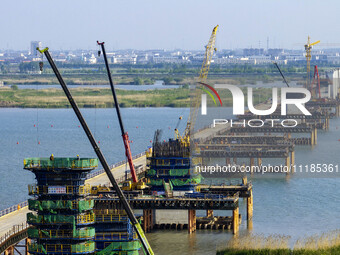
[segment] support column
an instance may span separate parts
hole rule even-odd
[[[316,146],[317,142],[317,128],[315,128],[314,131],[314,143]]]
[[[231,163],[231,162],[230,158],[226,158],[226,165],[230,165]]]
[[[237,158],[235,156],[233,159],[234,164],[237,164]]]
[[[311,145],[313,146],[314,144],[314,132],[312,131],[310,135],[311,139],[310,137],[311,141]]]
[[[295,151],[292,151],[291,154],[291,165],[294,166],[295,162]]]
[[[288,155],[285,160],[285,164],[288,169],[290,168],[290,157],[288,152]],[[288,171],[286,174],[290,174]]]
[[[243,185],[247,185],[247,177],[245,174],[242,178],[242,183]]]
[[[237,206],[237,208],[233,210],[233,234],[236,235],[239,231],[239,209]]]
[[[262,158],[258,158],[257,160],[258,164],[259,167],[262,163]]]
[[[211,218],[213,217],[213,210],[206,210],[206,217]]]
[[[190,234],[196,231],[196,210],[188,210],[188,233]]]
[[[252,190],[250,190],[250,195],[251,196],[247,197],[247,221],[251,220],[253,216],[253,197]]]
[[[31,239],[30,238],[26,238],[25,241],[25,255],[30,255],[29,251],[28,253],[29,249],[29,245],[31,244]]]
[[[290,139],[291,137],[291,133],[287,133],[287,138]]]
[[[4,254],[7,255],[14,255],[14,246],[13,246],[9,247],[9,248],[5,250]]]
[[[145,233],[150,232],[153,227],[153,210],[151,209],[144,209],[143,212],[143,228]]]

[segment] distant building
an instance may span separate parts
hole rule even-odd
[[[271,48],[273,49],[268,49],[267,52],[268,55],[273,56],[278,56],[284,53],[284,50],[280,48]]]
[[[36,49],[37,47],[41,48],[42,47],[42,43],[39,41],[31,41],[30,54],[31,55],[37,57],[38,55],[38,51]]]
[[[262,48],[246,48],[244,49],[243,50],[243,55],[246,56],[256,56],[263,55],[264,53],[264,49]]]

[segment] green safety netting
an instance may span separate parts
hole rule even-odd
[[[79,201],[78,202],[78,211],[80,212],[93,209],[94,205],[94,200],[81,200]]]
[[[189,175],[190,173],[190,169],[169,169],[169,175],[172,176],[182,176]],[[157,175],[157,171],[153,169],[149,169],[151,170],[148,170],[147,175],[149,176],[153,176]]]
[[[47,254],[47,252],[43,245],[38,244],[34,243],[30,244],[28,244],[29,253],[30,252],[41,252],[45,254]]]
[[[170,172],[170,176],[182,176],[189,175],[190,173],[190,169],[171,169]]]
[[[27,222],[32,223],[67,223],[75,225],[75,217],[71,215],[35,215],[32,213],[27,213]]]
[[[156,175],[156,170],[152,169],[151,169],[147,171],[147,175],[152,176]]]
[[[149,179],[148,182],[149,185],[156,186],[162,186],[163,184],[163,183],[162,179]]]
[[[28,237],[31,238],[49,237],[51,238],[63,236],[65,234],[61,231],[63,230],[55,230],[49,231],[41,230],[34,228],[28,228],[27,233],[28,233]],[[79,229],[77,229],[72,231],[72,237],[77,238],[95,237],[95,228],[91,227],[87,227],[89,228]]]
[[[53,212],[53,209],[76,209],[80,212],[93,209],[94,205],[94,200],[83,200],[75,201],[75,203],[72,202],[74,201],[68,200],[44,201],[40,201],[32,199],[28,200],[29,209],[32,210],[40,210],[38,211],[47,210]]]
[[[47,252],[52,252],[56,250],[57,248],[58,252],[65,252],[66,255],[69,250],[73,253],[85,253],[94,252],[95,250],[95,242],[91,241],[87,241],[89,242],[79,244],[69,245],[65,245],[61,246],[57,244],[55,245],[48,245],[48,247],[47,247],[43,245],[34,243],[30,244],[29,245],[29,251],[33,253],[34,252],[41,252],[45,254],[47,254]],[[60,247],[65,247],[63,248]]]
[[[91,252],[95,250],[95,242],[91,241],[88,241],[88,242],[80,244],[71,245],[71,252],[76,253],[78,253]]]
[[[173,190],[173,185],[171,181],[169,181],[170,190]]]
[[[74,231],[73,237],[80,238],[90,237],[94,237],[95,235],[95,228],[91,227],[84,229],[78,229]]]
[[[126,254],[138,254],[138,252],[138,251],[141,247],[141,245],[139,241],[131,241],[129,242],[113,242],[107,247],[101,251],[100,251],[95,254],[102,255],[113,255],[117,253],[117,251],[124,251],[128,252]],[[132,252],[137,252],[137,253],[131,253]]]
[[[65,169],[72,168],[79,168],[77,169],[86,168],[84,169],[96,168],[98,165],[98,159],[96,158],[79,158],[81,159],[75,158],[53,158],[53,160],[50,160],[50,158],[27,158],[25,159],[24,160],[24,167],[25,169],[38,168],[67,168]]]
[[[31,238],[37,238],[41,237],[39,235],[39,230],[34,228],[28,228],[27,231],[28,237]]]
[[[106,250],[107,249],[100,251],[95,253],[95,254],[102,255],[140,255],[139,250],[125,251],[118,251]],[[144,252],[143,254],[145,254]]]
[[[201,181],[201,177],[200,175],[189,179],[172,179],[171,181],[173,186],[181,186],[191,184],[199,184]]]

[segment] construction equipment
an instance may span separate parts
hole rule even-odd
[[[307,69],[307,75],[306,88],[311,90],[310,86],[311,84],[310,68],[311,54],[311,50],[313,46],[321,42],[319,40],[313,43],[310,43],[310,36],[308,36],[308,40],[306,44],[304,46],[306,51]]]
[[[97,195],[101,193],[106,193],[111,192],[111,188],[106,186],[107,185],[101,186],[103,185],[99,185],[97,186],[92,186],[91,189],[91,195]]]
[[[59,72],[47,48],[40,50],[38,47],[37,49],[40,53],[45,54],[46,57],[60,84],[65,94],[85,132],[93,148],[105,171],[112,185],[118,196],[123,209],[125,210],[133,226],[136,231],[147,255],[152,255],[154,254],[147,240],[141,227],[123,193],[114,177],[108,164],[105,158],[96,142],[76,103],[73,98],[67,86]]]
[[[318,93],[319,94],[319,98],[321,98],[320,81],[320,79],[318,69],[316,64],[314,67],[314,73],[313,80],[311,84],[311,93],[312,99],[314,95]],[[315,90],[314,89],[314,83],[317,82],[317,86]]]
[[[183,118],[184,117],[180,116],[176,125],[175,130],[174,128],[175,134],[175,139],[182,139],[182,138],[178,130],[179,125],[181,121]]]
[[[206,81],[210,66],[213,54],[217,50],[215,47],[216,36],[219,25],[214,27],[208,43],[206,49],[200,73],[197,84],[192,91],[192,98],[190,106],[190,113],[185,130],[183,135],[181,136],[177,129],[175,131],[176,137],[184,144],[188,146],[190,145],[190,135],[193,131],[197,116],[198,108],[200,101],[201,90],[197,88],[203,84]]]
[[[108,76],[113,97],[118,118],[122,136],[125,150],[125,154],[127,158],[132,178],[132,182],[133,183],[129,182],[125,184],[123,182],[123,190],[126,190],[127,187],[134,189],[138,189],[146,187],[145,183],[139,182],[138,181],[135,168],[133,162],[130,146],[130,142],[128,134],[128,132],[125,132],[119,105],[114,86],[112,80],[112,78],[109,66],[105,49],[104,44],[104,42],[101,42],[97,41],[97,44],[101,47],[105,63]]]
[[[288,87],[290,87],[286,79],[281,70],[276,62],[274,62],[272,63],[276,66],[280,73],[283,79],[287,86]]]
[[[143,190],[147,188],[148,186],[144,183],[146,182],[141,181],[137,182],[128,181],[124,181],[122,186],[122,190],[126,191]]]

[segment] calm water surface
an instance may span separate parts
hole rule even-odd
[[[23,158],[28,157],[46,157],[52,153],[58,157],[74,156],[78,154],[83,157],[95,157],[94,152],[74,114],[71,109],[7,109],[1,108],[0,116],[0,209],[3,209],[28,198],[27,184],[34,183],[33,173],[23,170]],[[294,240],[300,237],[340,228],[340,188],[340,178],[298,178],[297,174],[286,180],[285,175],[280,178],[254,179],[254,202],[253,233],[276,234],[290,235]],[[164,140],[171,137],[179,116],[183,115],[185,121],[189,110],[178,108],[130,108],[122,110],[126,129],[133,141],[131,145],[133,154],[143,151],[146,147],[151,145],[155,129],[162,128]],[[198,254],[202,255],[215,253],[216,248],[223,247],[232,236],[229,231],[207,230],[200,230],[189,236],[186,231],[157,231],[147,235],[156,254]],[[83,114],[101,147],[109,163],[113,163],[124,159],[123,145],[115,111],[111,109],[82,109]],[[308,147],[296,147],[296,164],[319,163],[324,163],[340,164],[340,132],[340,119],[332,119],[329,132],[319,131],[318,136],[318,144],[314,148]],[[242,220],[240,235],[248,233],[246,222]],[[245,220],[245,202],[240,199],[240,212]],[[204,181],[214,183],[221,182],[221,179],[208,179]],[[231,215],[231,212],[220,211],[214,215]],[[184,120],[179,128],[183,131],[185,124]],[[197,214],[203,215],[204,211]]]

